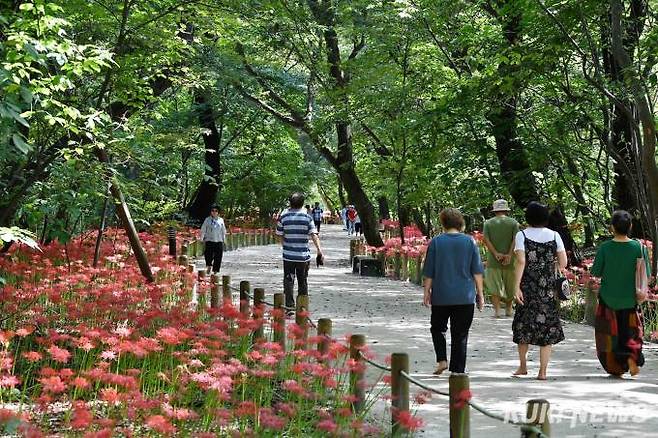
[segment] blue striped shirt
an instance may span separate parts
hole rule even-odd
[[[301,209],[288,209],[283,212],[278,220],[276,234],[283,237],[283,260],[295,262],[307,262],[311,260],[311,255],[309,245],[309,236],[317,233],[315,227],[312,217]]]

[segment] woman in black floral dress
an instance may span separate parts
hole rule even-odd
[[[555,275],[555,265],[557,261],[560,271],[566,267],[567,259],[565,248],[559,234],[547,228],[549,213],[547,206],[533,201],[526,209],[526,220],[529,225],[527,229],[518,233],[516,237],[515,252],[517,262],[515,266],[517,285],[516,297],[517,305],[513,323],[513,340],[518,346],[520,364],[514,376],[527,375],[526,355],[530,344],[540,346],[540,368],[537,379],[545,381],[547,368],[552,346],[564,340],[564,336],[559,315],[559,309],[553,286]]]

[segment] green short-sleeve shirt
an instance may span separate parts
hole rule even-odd
[[[594,264],[591,269],[591,274],[602,279],[599,294],[606,305],[615,310],[635,308],[636,303],[635,293],[636,289],[635,280],[637,259],[642,257],[642,245],[634,240],[626,242],[618,242],[611,240],[603,243],[598,249]],[[648,257],[645,257],[647,268],[647,272],[650,276],[650,266],[648,262]]]
[[[485,221],[484,227],[484,236],[489,240],[499,253],[507,254],[513,243],[514,238],[519,230],[519,223],[514,219],[507,216],[497,216]],[[495,257],[487,251],[487,268],[510,269],[514,268],[513,262],[506,266],[501,265]]]

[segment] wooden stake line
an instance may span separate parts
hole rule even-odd
[[[254,288],[254,309],[253,318],[256,319],[259,317],[259,313],[261,318],[264,310],[265,290],[262,288]],[[263,324],[254,331],[253,338],[253,343],[255,344],[260,340],[264,340],[264,329]]]
[[[241,281],[239,291],[240,289],[240,303],[239,307],[240,311],[244,316],[248,315],[250,306],[249,299],[250,285],[249,281]]]
[[[322,318],[318,320],[317,329],[317,334],[321,339],[318,341],[317,348],[321,356],[326,356],[329,350],[330,340],[332,333],[332,323],[331,319],[327,318]]]
[[[284,353],[286,349],[285,334],[285,314],[283,309],[284,305],[285,297],[283,293],[274,293],[274,307],[277,311],[273,319],[273,342],[279,343]]]
[[[531,399],[526,404],[527,408],[526,419],[527,422],[537,426],[542,431],[543,435],[550,436],[550,419],[549,415],[550,407],[550,403],[544,399]],[[539,438],[539,433],[529,432],[525,434],[522,433],[522,437],[533,438]]]

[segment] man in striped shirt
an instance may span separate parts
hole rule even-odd
[[[318,256],[322,257],[322,251],[312,217],[303,210],[304,202],[304,196],[299,193],[293,193],[289,199],[290,207],[281,214],[278,221],[276,233],[282,242],[283,250],[284,274],[284,290],[286,306],[291,308],[295,306],[293,293],[295,278],[298,282],[298,295],[308,295],[308,286],[307,279],[311,257],[309,245],[309,238],[313,240]]]

